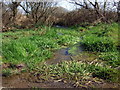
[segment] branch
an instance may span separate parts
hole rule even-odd
[[[20,8],[21,6],[22,8],[25,12],[30,14],[30,12],[29,11],[25,9],[25,7],[20,4]]]

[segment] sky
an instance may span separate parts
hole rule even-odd
[[[70,3],[69,3],[70,0],[47,0],[47,1],[57,1],[59,2],[57,6],[60,6],[66,8],[67,10],[72,11],[72,10],[76,9],[76,6]],[[35,1],[45,1],[45,0],[27,0],[27,1],[32,1],[35,2]],[[111,2],[112,3],[114,1],[118,2],[119,0],[108,0],[108,2]],[[98,0],[98,2],[104,2],[105,0]],[[11,1],[11,0],[5,0],[5,1]],[[83,2],[83,0],[77,0]],[[95,1],[95,0],[90,0],[90,1]],[[18,1],[22,1],[22,0],[18,0]],[[0,0],[1,1],[1,0]],[[23,1],[24,1],[24,0]],[[78,7],[77,7],[78,8]]]
[[[75,7],[79,8],[78,7],[74,5],[68,2],[71,0],[59,0],[58,6],[61,6],[69,10],[70,11],[74,10],[75,9],[77,8]],[[113,3],[113,1],[118,2],[120,0],[108,0],[109,3]],[[98,2],[104,2],[106,0],[98,0]],[[84,1],[82,0],[78,0],[82,2]],[[92,1],[96,1],[94,0],[89,0]],[[113,8],[115,7],[110,7]]]
[[[74,10],[76,7],[76,6],[72,4],[65,0],[63,0],[59,2],[58,5],[59,6],[63,7],[70,11]]]

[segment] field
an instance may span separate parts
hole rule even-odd
[[[119,84],[120,78],[119,79],[120,73],[120,68],[119,51],[118,34],[118,23],[104,24],[106,23],[101,23],[93,26],[91,25],[84,27],[79,26],[79,27],[60,28],[54,27],[40,26],[32,29],[14,30],[7,32],[3,32],[2,35],[2,63],[3,71],[2,69],[3,75],[4,77],[8,77],[16,74],[20,74],[26,72],[30,73],[32,77],[37,77],[36,81],[45,81],[54,80],[58,82],[62,82],[71,84],[75,87],[97,87],[96,84],[105,81],[109,83],[110,82]],[[64,60],[56,64],[47,64],[46,62],[53,58],[57,50],[60,50],[64,48],[69,48],[67,51],[71,59],[70,61]],[[79,52],[79,48],[83,48],[81,52]]]

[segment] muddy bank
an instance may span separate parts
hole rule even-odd
[[[68,84],[64,84],[63,82],[47,81],[41,82],[36,82],[35,76],[33,79],[29,73],[23,73],[19,75],[15,75],[8,77],[2,77],[2,86],[6,88],[72,88],[74,87]]]
[[[45,81],[41,81],[37,82],[37,79],[34,77],[30,77],[32,76],[28,73],[23,73],[19,75],[15,75],[8,77],[4,78],[6,77],[2,77],[3,80],[2,85],[3,87],[8,88],[83,88],[83,89],[86,87],[77,87],[72,84],[63,82],[61,81],[53,80]],[[97,82],[88,81],[90,82],[86,84],[91,84],[91,83],[95,86],[92,88],[102,88],[100,89],[105,88],[114,88],[119,89],[120,87],[120,85],[115,83],[102,82],[96,83]]]

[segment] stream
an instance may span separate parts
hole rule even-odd
[[[9,77],[2,77],[2,82],[3,80],[2,85],[3,87],[18,88],[31,88],[35,87],[40,88],[75,88],[71,85],[66,83],[65,85],[64,82],[47,81],[41,82],[36,82],[35,79],[36,81],[35,77],[31,77],[31,74],[26,72],[27,73],[23,73],[18,75],[13,75]],[[65,60],[68,61],[72,60],[72,57],[74,54],[69,53],[69,51],[72,47],[70,48],[63,48],[59,50],[57,50],[54,54],[53,58],[50,59],[46,61],[46,64],[50,65],[51,64],[56,64],[60,62],[65,61]],[[77,54],[78,52],[82,52],[78,50]]]

